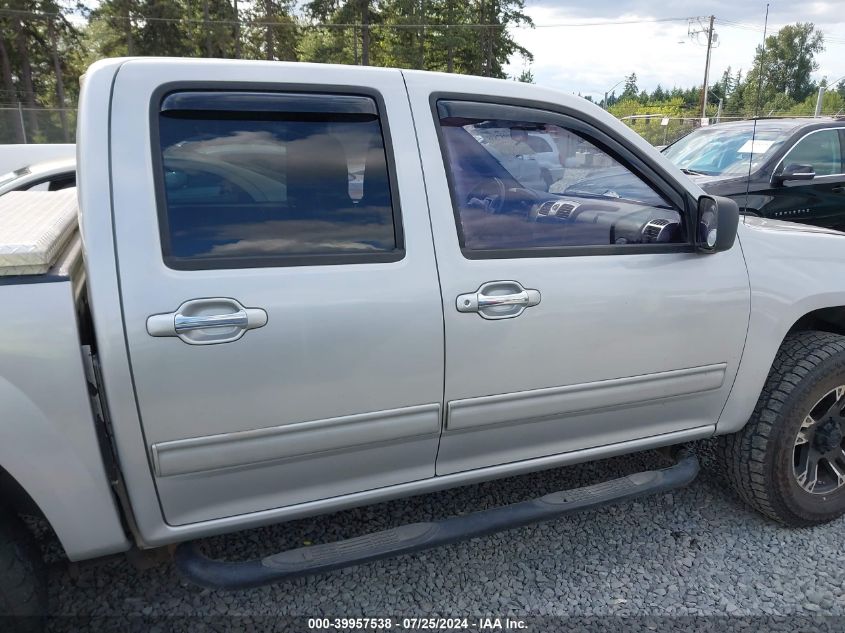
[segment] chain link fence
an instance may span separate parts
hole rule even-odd
[[[17,143],[63,143],[74,142],[77,113],[76,108],[31,108],[20,105],[0,105],[0,144]],[[652,115],[641,116],[623,117],[622,121],[654,145],[660,146],[669,144],[700,126],[700,118],[670,118]]]
[[[622,117],[622,121],[646,140],[653,145],[660,147],[670,144],[686,135],[701,126],[701,119],[692,117],[665,117],[661,115],[635,115]]]
[[[72,143],[75,139],[77,112],[75,108],[31,108],[19,104],[0,106],[0,144],[15,143]]]
[[[75,131],[78,111],[74,108],[32,108],[18,104],[14,105],[0,105],[0,144],[17,143],[71,143],[75,141]],[[670,144],[701,126],[701,119],[693,116],[677,117],[669,117],[658,114],[641,114],[621,117],[622,121],[653,145],[662,146]],[[742,119],[740,116],[724,116],[721,121]],[[710,123],[715,123],[719,120],[710,118]]]

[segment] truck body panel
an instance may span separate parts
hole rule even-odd
[[[803,316],[820,309],[845,306],[845,234],[828,229],[745,215],[739,226],[738,238],[747,264],[751,285],[751,311],[747,341],[736,383],[717,426],[718,434],[732,433],[742,428],[750,417],[765,382],[781,341]]]
[[[0,466],[22,486],[46,517],[72,561],[124,551],[129,547],[107,475],[97,438],[80,345],[77,314],[77,299],[84,282],[81,258],[81,246],[78,236],[66,248],[62,258],[47,274],[21,278],[0,278],[0,302],[7,307],[3,316],[4,337],[3,352],[0,356]]]

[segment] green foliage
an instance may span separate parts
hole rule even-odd
[[[73,124],[67,119],[78,94],[78,79],[87,66],[102,57],[134,55],[205,57],[240,57],[250,59],[293,60],[417,68],[505,78],[504,67],[513,56],[521,56],[526,64],[533,59],[530,51],[518,45],[508,29],[515,26],[532,26],[524,10],[524,0],[311,0],[302,5],[295,0],[92,0],[85,6],[82,0],[0,0],[0,106],[10,106],[0,111],[0,142],[23,141],[18,104],[29,119],[27,141],[71,139]],[[69,112],[59,116],[41,110],[58,107],[63,103],[70,106]],[[517,80],[533,81],[531,70],[524,70]]]
[[[783,27],[777,34],[767,37],[765,49],[758,47],[748,80],[754,84],[758,81],[762,61],[763,73],[763,82],[762,89],[766,101],[772,100],[778,95],[785,95],[793,101],[801,101],[818,88],[809,75],[819,67],[815,57],[824,50],[824,39],[822,33],[816,30],[812,23],[798,23]]]
[[[626,76],[625,81],[624,89],[620,99],[624,101],[626,100],[637,99],[639,91],[637,85],[637,78],[636,73],[632,72],[630,76]]]
[[[519,75],[514,78],[515,80],[520,82],[534,84],[534,77],[533,73],[530,68],[525,68]]]
[[[504,78],[507,61],[522,57],[525,69],[512,79],[533,84],[532,54],[513,40],[510,27],[533,25],[524,11],[525,0],[309,0],[303,4],[285,0],[91,0],[88,8],[79,0],[0,0],[0,104],[15,107],[0,111],[0,142],[21,140],[18,104],[23,106],[29,141],[72,137],[72,108],[61,116],[39,110],[76,104],[79,76],[90,63],[107,56],[142,55],[292,60],[416,68]],[[811,22],[786,26],[766,40],[765,50],[759,46],[749,72],[727,68],[709,90],[707,116],[716,117],[718,99],[722,99],[722,118],[749,117],[759,110],[761,115],[813,115],[818,87],[810,75],[819,67],[815,57],[824,49],[824,39]],[[699,120],[700,87],[639,89],[636,71],[626,77],[621,94],[608,94],[608,109],[654,143],[663,143],[689,130]],[[823,102],[823,114],[845,113],[845,80],[828,89]],[[667,116],[669,125],[659,124]]]

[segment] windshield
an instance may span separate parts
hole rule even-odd
[[[25,167],[0,175],[0,186],[4,185],[22,176],[27,175],[31,172],[28,167]]]
[[[768,159],[783,142],[784,133],[779,130],[757,130],[752,144],[752,128],[733,129],[729,128],[715,129],[700,129],[681,139],[664,150],[665,156],[681,169],[704,175],[742,175],[748,173],[750,159],[752,170],[756,169]]]

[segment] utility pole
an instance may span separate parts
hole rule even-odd
[[[705,70],[702,92],[702,104],[701,117],[702,119],[706,118],[707,97],[708,89],[709,75],[713,37],[714,16],[712,14],[709,19],[708,37]]]
[[[701,119],[706,118],[706,113],[707,101],[711,55],[712,48],[716,45],[718,40],[714,30],[714,26],[715,16],[711,15],[709,18],[709,23],[706,27],[702,22],[703,18],[697,18],[698,28],[694,28],[691,20],[688,29],[688,35],[690,39],[698,42],[699,36],[707,34],[706,44],[707,48],[704,78],[700,103]]]
[[[604,98],[602,104],[603,109],[608,110],[608,100],[609,96],[619,85],[625,81],[625,79],[622,79],[604,93]]]
[[[817,102],[814,115],[815,118],[819,118],[821,114],[823,103],[824,96],[826,91],[826,86],[820,86],[818,92]]]

